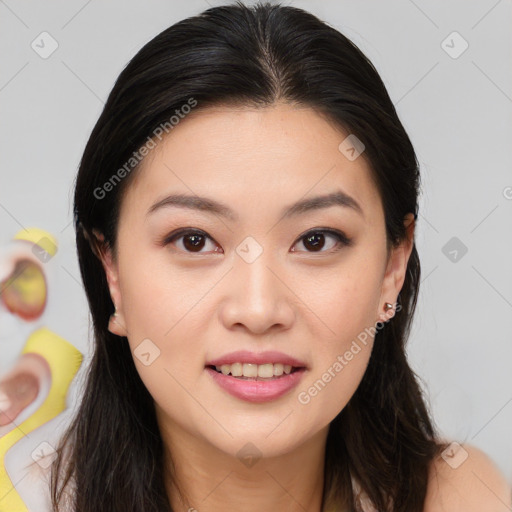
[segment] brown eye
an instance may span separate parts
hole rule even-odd
[[[306,252],[328,252],[331,250],[339,250],[344,246],[348,246],[351,244],[351,240],[345,236],[342,232],[331,230],[314,230],[307,233],[298,240],[302,242],[303,246],[306,248]],[[330,238],[334,239],[334,243],[325,242]],[[327,250],[322,250],[326,245],[327,243]],[[297,252],[295,249],[293,252]]]
[[[183,246],[188,250],[194,252],[199,251],[203,248],[205,243],[204,236],[196,234],[187,235],[183,236]]]
[[[182,230],[168,236],[163,240],[162,245],[174,245],[181,251],[187,253],[196,253],[198,254],[211,252],[222,253],[222,249],[214,242],[212,238],[202,231]],[[303,244],[307,252],[326,252],[338,250],[345,246],[351,245],[352,241],[341,232],[330,229],[319,229],[310,231],[301,237],[299,241],[304,240]],[[212,248],[208,251],[203,251],[209,240],[211,242]],[[296,248],[291,251],[297,252]],[[323,249],[327,246],[326,250]]]
[[[199,231],[190,231],[192,230],[182,231],[172,234],[165,239],[163,243],[164,245],[173,244],[177,246],[177,248],[186,253],[205,253],[211,251],[202,251],[208,240],[213,241],[206,233]],[[213,246],[213,252],[223,252],[220,248]]]

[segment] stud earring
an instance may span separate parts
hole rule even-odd
[[[384,311],[387,312],[388,310],[393,308],[393,304],[386,302],[384,306]]]

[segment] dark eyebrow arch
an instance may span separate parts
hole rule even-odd
[[[342,191],[339,190],[332,193],[298,201],[292,205],[286,208],[282,212],[283,218],[299,215],[313,210],[317,210],[335,206],[339,206],[353,210],[364,217],[364,214],[361,206],[354,198]]]
[[[172,194],[158,201],[148,209],[146,216],[164,207],[177,207],[208,212],[235,221],[240,217],[229,207],[212,199],[196,195],[178,194]],[[289,218],[309,212],[334,206],[339,206],[352,209],[359,214],[364,217],[363,210],[357,201],[352,197],[340,190],[328,194],[300,200],[289,206],[284,208],[281,214],[281,218]]]

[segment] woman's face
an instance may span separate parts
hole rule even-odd
[[[115,259],[105,258],[110,291],[118,312],[118,320],[109,327],[118,334],[127,335],[138,373],[155,401],[159,423],[170,432],[179,431],[231,455],[250,445],[264,456],[284,454],[323,432],[352,397],[365,371],[373,344],[374,326],[382,317],[384,302],[395,303],[403,281],[410,247],[396,249],[387,257],[383,206],[364,157],[340,145],[347,136],[310,109],[280,105],[264,109],[211,108],[188,116],[149,154],[127,189],[121,206]],[[212,366],[223,363],[234,363],[223,372],[278,374],[270,379],[256,380],[218,373]],[[328,203],[313,199],[338,193]],[[286,362],[299,369],[286,375]],[[178,195],[189,200],[178,202],[166,198]],[[307,201],[301,208],[292,206]]]

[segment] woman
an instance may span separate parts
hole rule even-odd
[[[327,511],[502,511],[510,497],[506,483],[487,457],[476,449],[439,440],[415,377],[406,360],[405,345],[419,292],[420,264],[413,240],[420,178],[415,153],[382,82],[372,64],[348,39],[307,12],[295,8],[266,4],[248,8],[240,3],[211,9],[171,26],[143,47],[120,74],[85,149],[76,182],[75,219],[80,267],[94,322],[95,348],[83,400],[63,441],[52,474],[52,498],[55,511],[67,506],[74,511],[215,511],[233,507],[246,510]]]

